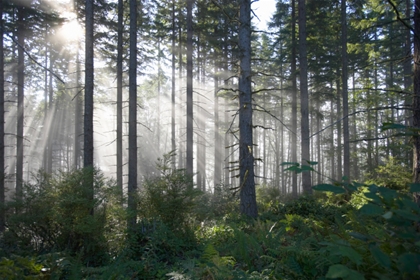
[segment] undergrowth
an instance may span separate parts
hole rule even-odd
[[[412,193],[420,192],[420,185],[414,184],[398,190],[372,184],[323,184],[314,186],[315,195],[291,199],[273,190],[259,191],[260,219],[252,220],[242,217],[235,210],[236,200],[224,185],[215,194],[203,193],[196,190],[190,177],[186,176],[183,170],[168,169],[168,156],[160,162],[161,175],[147,180],[140,195],[137,231],[133,241],[127,242],[125,218],[122,196],[113,182],[105,180],[100,173],[95,171],[95,198],[92,203],[84,199],[83,171],[48,176],[41,173],[36,176],[33,184],[26,184],[23,201],[10,202],[6,207],[8,215],[7,231],[1,236],[0,265],[0,278],[9,279],[349,279],[420,279],[420,258],[419,209],[412,199]],[[94,207],[96,213],[92,216],[85,210]]]

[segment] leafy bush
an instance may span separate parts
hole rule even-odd
[[[195,188],[193,180],[184,170],[172,170],[169,166],[171,162],[171,157],[175,155],[171,153],[165,155],[157,164],[157,168],[160,172],[160,176],[147,179],[144,184],[144,190],[141,196],[141,204],[139,209],[143,209],[142,213],[144,217],[149,218],[153,217],[160,220],[172,230],[183,235],[187,234],[191,234],[191,227],[190,223],[196,204],[196,199],[202,192]]]
[[[67,251],[72,255],[77,256],[85,263],[92,265],[99,265],[105,263],[108,257],[107,241],[105,235],[107,216],[107,207],[110,203],[106,192],[116,187],[110,181],[106,181],[99,171],[91,169],[84,169],[66,173],[58,173],[54,175],[50,175],[40,172],[34,176],[33,183],[24,183],[22,200],[16,200],[7,204],[7,228],[2,239],[4,246],[3,254],[15,253],[29,255],[33,253],[41,254],[56,251]],[[94,186],[93,193],[91,188],[86,184],[88,176],[92,176],[93,172]]]
[[[407,190],[407,185],[411,182],[412,176],[411,171],[408,171],[408,167],[393,157],[389,157],[385,164],[378,166],[372,174],[367,174],[368,178],[365,184],[374,184],[397,190]]]
[[[339,227],[337,234],[330,234],[322,244],[330,262],[330,266],[326,278],[358,279],[371,278],[388,279],[418,279],[420,275],[420,233],[417,227],[420,220],[420,209],[414,201],[412,195],[388,188],[374,185],[369,185],[364,188],[363,192],[359,192],[367,201],[359,209],[350,211],[347,214],[349,221],[346,227]],[[344,190],[352,192],[357,191],[359,185],[340,186],[314,186],[314,189],[322,189],[340,193]],[[410,193],[420,192],[420,184],[411,184]]]

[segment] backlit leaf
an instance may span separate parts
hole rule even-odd
[[[346,192],[342,187],[336,186],[329,184],[320,184],[313,186],[312,189],[318,191],[326,191],[331,192],[337,194],[342,194]]]
[[[330,266],[326,275],[326,278],[343,278],[347,277],[350,273],[350,269],[343,265],[339,264],[335,264],[335,265]]]

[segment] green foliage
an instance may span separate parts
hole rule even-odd
[[[175,155],[170,153],[163,156],[156,165],[160,172],[160,176],[147,179],[144,185],[144,190],[142,194],[141,203],[142,214],[147,218],[152,217],[159,219],[172,230],[183,235],[190,234],[191,228],[190,222],[196,205],[196,199],[202,192],[195,188],[192,177],[187,174],[184,170],[173,170],[169,167],[171,162],[171,158]]]
[[[41,264],[37,263],[35,259],[31,258],[27,258],[18,256],[13,256],[9,257],[10,258],[2,257],[0,260],[0,277],[3,279],[17,280],[24,279],[38,279],[42,274],[42,270],[43,266]]]
[[[397,190],[406,190],[408,185],[412,179],[412,175],[407,166],[393,157],[389,157],[385,164],[378,166],[372,174],[368,174],[366,184],[375,184],[383,186],[389,188]]]
[[[25,185],[23,203],[13,202],[8,205],[8,229],[1,238],[3,258],[0,262],[0,278],[13,279],[31,279],[35,278],[58,279],[414,279],[420,278],[420,234],[418,229],[420,211],[411,194],[420,190],[420,184],[411,184],[402,191],[372,184],[368,185],[349,183],[345,179],[341,182],[314,186],[315,195],[303,196],[292,200],[280,195],[276,189],[265,186],[257,190],[259,203],[265,206],[260,219],[249,220],[237,214],[229,213],[235,202],[228,188],[222,186],[213,194],[204,194],[194,189],[192,181],[182,170],[172,170],[168,168],[169,156],[165,156],[158,166],[161,176],[147,180],[141,196],[136,233],[130,240],[126,239],[126,212],[122,207],[122,196],[118,188],[95,171],[95,196],[93,202],[89,197],[93,192],[84,189],[84,171],[48,176],[42,173],[34,177],[34,183]],[[209,208],[215,205],[219,208],[215,212]],[[38,257],[20,257],[11,253],[29,256]],[[93,207],[95,215],[89,215]]]
[[[420,218],[420,210],[410,194],[388,188],[375,185],[369,185],[351,194],[353,199],[357,199],[358,208],[347,213],[349,229],[340,228],[337,234],[329,234],[326,239],[330,242],[322,242],[332,264],[329,269],[327,277],[332,278],[340,277],[344,279],[364,279],[362,275],[367,278],[396,279],[414,279],[420,277],[420,248],[416,244],[420,244],[420,234],[417,228]],[[412,186],[410,191],[417,191],[416,186]],[[341,186],[350,189],[355,186]],[[347,268],[339,270],[343,265]]]
[[[108,192],[115,187],[111,182],[105,180],[101,173],[95,170],[79,170],[69,173],[60,173],[53,175],[48,175],[41,172],[35,175],[32,182],[24,185],[23,197],[21,201],[12,201],[6,205],[7,217],[7,229],[2,239],[3,247],[2,254],[19,253],[17,254],[43,253],[55,251],[67,251],[72,255],[77,256],[84,262],[93,265],[98,265],[106,262],[108,256],[107,242],[105,238],[107,208],[110,202],[106,197]],[[94,190],[85,184],[87,176],[91,176],[92,172],[94,176]]]
[[[263,209],[268,206],[268,207],[275,202],[280,200],[282,196],[280,189],[274,186],[268,185],[260,185],[256,187],[256,192],[258,207],[258,209]]]

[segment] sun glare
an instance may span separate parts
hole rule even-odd
[[[79,23],[78,22],[76,16],[76,14],[67,12],[68,13],[66,13],[62,15],[66,20],[58,31],[58,34],[60,38],[63,42],[75,42],[79,41],[83,34],[83,29]]]

